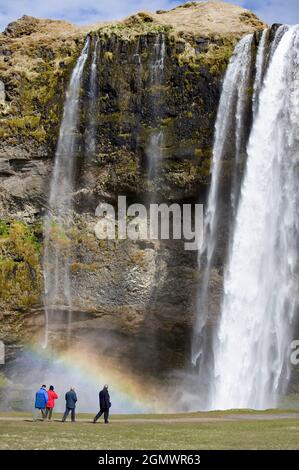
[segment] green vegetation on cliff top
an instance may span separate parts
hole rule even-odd
[[[0,102],[0,137],[10,143],[17,143],[27,138],[40,143],[48,142],[52,145],[57,136],[59,123],[62,115],[63,98],[70,72],[81,48],[84,35],[67,23],[48,20],[39,20],[26,16],[8,26],[6,33],[0,34],[0,43],[3,53],[0,57],[0,78],[5,87],[5,102]]]
[[[193,68],[207,67],[210,73],[218,76],[223,73],[236,42],[242,35],[261,29],[265,26],[254,14],[239,7],[223,3],[202,3],[190,2],[169,11],[161,11],[154,13],[142,12],[127,18],[121,21],[79,28],[63,21],[41,20],[26,16],[8,26],[5,32],[0,35],[0,45],[4,52],[0,58],[0,78],[5,85],[6,97],[5,103],[0,103],[0,137],[12,143],[28,138],[37,143],[49,143],[54,146],[62,113],[63,98],[71,68],[79,54],[85,35],[90,32],[99,34],[103,40],[113,34],[125,41],[134,41],[142,35],[164,33],[168,36],[170,44],[181,43],[181,50],[177,55],[179,67],[187,65]],[[197,38],[204,38],[209,42],[200,50],[196,50]],[[110,55],[109,60],[114,57]]]

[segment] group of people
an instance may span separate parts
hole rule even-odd
[[[55,405],[55,401],[59,398],[52,384],[47,391],[46,385],[42,385],[40,389],[36,392],[35,403],[34,422],[38,419],[39,412],[41,412],[42,420],[52,420],[52,415]],[[109,422],[109,411],[111,406],[110,397],[107,384],[105,384],[103,388],[99,393],[99,411],[93,419],[93,423],[96,423],[101,416],[104,415],[104,421],[107,425]],[[76,411],[77,395],[74,388],[72,386],[69,391],[65,395],[66,407],[61,421],[64,423],[71,412],[71,421],[76,422]]]

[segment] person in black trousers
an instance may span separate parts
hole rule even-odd
[[[71,421],[74,422],[75,422],[75,411],[77,399],[77,396],[73,387],[66,393],[65,397],[66,403],[66,409],[62,419],[62,422],[65,422],[70,412],[71,412]]]
[[[109,410],[111,406],[110,397],[108,390],[108,386],[109,385],[105,384],[103,389],[99,393],[99,400],[100,410],[94,418],[93,423],[96,423],[99,418],[100,418],[103,413],[104,415],[104,421],[106,425],[110,422],[108,421],[109,415]]]

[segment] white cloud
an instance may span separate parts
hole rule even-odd
[[[251,10],[255,12],[258,16],[269,24],[277,23],[288,24],[294,24],[299,23],[299,0],[267,0],[263,1],[259,0],[237,0],[230,3],[238,4],[243,7]]]
[[[271,1],[265,2],[257,7],[256,12],[259,15],[267,22],[271,24],[272,23],[277,22],[275,23],[294,24],[299,23],[299,4],[298,0],[289,0],[285,1],[277,0],[273,0]]]
[[[13,21],[25,14],[36,17],[58,19],[64,19],[71,22],[79,24],[88,24],[104,20],[118,19],[140,11],[154,11],[158,9],[169,9],[183,2],[178,0],[143,0],[0,0],[0,30],[3,30],[9,22]]]
[[[64,19],[71,22],[79,24],[88,24],[104,20],[118,19],[139,11],[149,10],[154,11],[158,9],[169,9],[179,4],[185,3],[187,0],[117,0],[0,0],[0,30],[4,29],[8,23],[20,17],[24,14],[39,17],[58,19]],[[252,10],[260,17],[270,24],[276,22],[293,24],[299,21],[299,0],[267,0],[263,1],[257,0],[226,0],[231,3],[236,4]]]

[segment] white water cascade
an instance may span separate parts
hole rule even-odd
[[[254,117],[257,114],[259,98],[259,94],[262,86],[265,69],[265,63],[266,55],[265,53],[267,40],[269,33],[269,29],[264,29],[262,33],[260,41],[257,52],[255,68],[255,78],[253,90],[253,113]]]
[[[213,150],[212,173],[211,185],[207,205],[204,224],[204,242],[198,260],[203,273],[198,296],[197,311],[197,316],[192,347],[192,363],[197,366],[201,384],[206,391],[210,380],[210,359],[211,353],[206,329],[209,318],[209,308],[210,300],[209,289],[211,280],[215,250],[218,242],[217,235],[221,213],[221,205],[219,201],[221,190],[221,171],[228,152],[233,160],[233,165],[236,173],[237,165],[240,159],[241,144],[243,139],[242,134],[244,126],[245,102],[244,98],[250,76],[252,35],[248,35],[238,43],[228,66],[224,79],[215,127],[215,134]],[[231,213],[233,212],[238,200],[239,190],[239,181],[235,174],[232,178],[232,185],[230,197]],[[233,128],[235,135],[235,140],[233,153],[230,147],[229,137]]]
[[[151,84],[153,87],[157,87],[159,96],[160,92],[159,88],[162,84],[164,74],[165,58],[165,37],[163,33],[162,33],[157,36],[156,41],[154,45],[153,54],[153,61],[151,65]],[[163,144],[164,136],[161,128],[152,133],[150,137],[149,144],[147,149],[147,153],[149,162],[149,168],[148,173],[150,179],[154,178],[157,174],[159,169],[159,165],[161,158],[161,148]],[[156,100],[153,105],[153,111],[157,118],[158,112]]]
[[[215,369],[211,409],[245,408],[261,409],[276,406],[278,395],[287,387],[290,375],[290,353],[291,333],[297,305],[299,221],[298,217],[299,197],[298,181],[299,149],[299,26],[286,31],[277,46],[268,67],[259,98],[259,104],[248,145],[248,159],[236,219],[231,252],[224,278],[224,294],[219,329],[214,347]]]
[[[89,50],[90,42],[89,37],[72,72],[65,99],[62,121],[61,122],[53,172],[51,177],[48,210],[44,222],[44,290],[45,330],[44,347],[48,347],[49,326],[54,319],[55,314],[62,311],[68,314],[68,329],[70,329],[72,308],[70,277],[70,262],[69,258],[70,242],[66,233],[71,219],[72,205],[72,194],[74,189],[75,167],[75,160],[77,148],[78,111],[82,74]]]
[[[271,60],[277,47],[279,43],[286,31],[288,31],[289,27],[288,25],[281,25],[277,30],[273,41],[271,45],[269,56],[270,61]]]
[[[94,47],[92,56],[92,60],[90,72],[89,94],[88,97],[88,123],[86,131],[87,132],[85,144],[86,146],[87,161],[91,160],[95,153],[96,145],[96,107],[98,90],[97,77],[97,69],[98,47],[98,41],[99,43],[98,36],[94,42]]]

